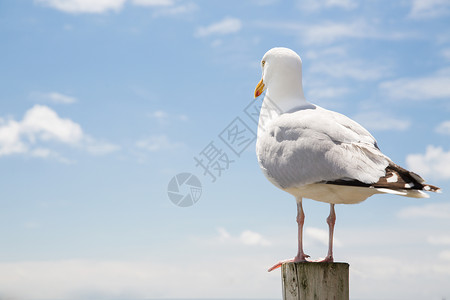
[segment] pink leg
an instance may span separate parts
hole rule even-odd
[[[302,239],[303,233],[303,228],[305,217],[305,216],[302,205],[302,201],[300,198],[300,200],[297,204],[297,214],[298,234],[298,252],[295,258],[294,257],[294,262],[306,261],[306,257],[310,257],[304,253],[303,250],[303,237]]]
[[[324,262],[333,262],[333,238],[334,228],[335,224],[336,216],[334,208],[334,204],[330,204],[330,213],[328,217],[327,218],[327,222],[329,226],[329,244],[328,253],[326,257],[323,261]]]
[[[303,236],[303,228],[305,216],[302,206],[302,198],[298,198],[300,199],[297,199],[297,216],[296,220],[298,225],[298,251],[296,257],[293,259],[281,261],[276,264],[273,266],[268,270],[269,272],[280,267],[283,263],[290,262],[306,262],[309,255],[306,255],[303,251],[302,234]]]

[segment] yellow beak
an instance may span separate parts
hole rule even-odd
[[[257,85],[254,92],[254,97],[256,98],[260,96],[264,91],[265,90],[265,86],[263,82],[263,79],[261,79],[259,83]]]

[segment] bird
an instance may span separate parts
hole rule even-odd
[[[267,271],[272,271],[287,262],[307,262],[309,257],[303,250],[303,229],[305,215],[302,204],[303,198],[329,203],[330,212],[326,220],[329,228],[328,253],[321,262],[333,262],[333,237],[336,218],[335,204],[357,204],[376,194],[391,194],[419,198],[429,198],[428,192],[441,192],[440,188],[426,183],[422,177],[415,173],[402,168],[381,152],[374,137],[362,126],[345,115],[329,110],[308,102],[304,96],[302,80],[302,60],[296,52],[288,48],[276,47],[266,52],[261,60],[262,76],[254,91],[255,99],[264,94],[261,106],[257,130],[256,153],[259,166],[265,176],[272,184],[295,197],[297,205],[298,251],[293,259],[280,261]]]

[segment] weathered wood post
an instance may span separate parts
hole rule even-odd
[[[300,263],[287,263],[283,264],[281,269],[282,277],[283,300],[349,300],[349,264],[345,263],[334,263],[302,262]]]

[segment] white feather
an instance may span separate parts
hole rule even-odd
[[[297,198],[304,197],[330,203],[358,203],[377,193],[387,193],[413,197],[426,197],[425,193],[419,191],[386,189],[327,184],[324,182],[339,180],[355,180],[368,184],[375,183],[386,174],[386,167],[393,162],[379,150],[373,136],[358,123],[339,113],[327,110],[306,101],[303,92],[302,84],[301,59],[294,51],[284,48],[274,48],[266,53],[263,59],[263,76],[262,81],[267,89],[262,105],[258,127],[258,134],[256,149],[259,164],[266,177],[278,187],[292,194]],[[387,182],[393,182],[398,178],[389,178]]]

